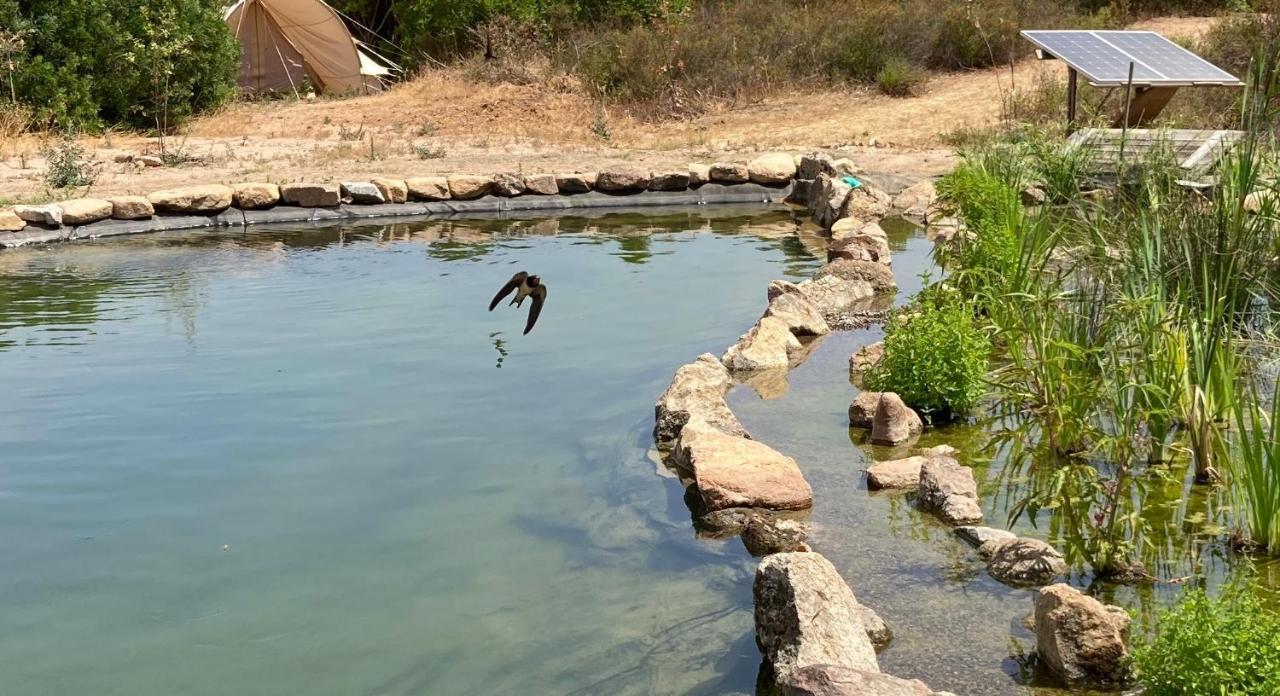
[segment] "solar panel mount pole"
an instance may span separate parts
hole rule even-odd
[[[1078,73],[1075,68],[1069,68],[1068,74],[1067,109],[1067,130],[1068,134],[1074,133],[1077,125],[1077,91]]]

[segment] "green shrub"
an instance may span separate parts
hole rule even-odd
[[[959,299],[955,292],[936,286],[921,293],[914,305],[895,314],[886,326],[884,359],[868,376],[868,385],[873,390],[895,392],[909,405],[934,420],[946,420],[969,411],[978,403],[983,394],[990,342],[975,323],[972,309]]]
[[[57,189],[75,188],[91,186],[96,180],[98,173],[98,165],[87,159],[85,150],[74,141],[68,138],[58,145],[50,147],[42,152],[47,161],[45,181],[50,188]]]
[[[925,75],[921,69],[900,58],[892,58],[885,62],[876,77],[876,83],[881,92],[889,96],[902,97],[910,96],[916,93],[925,80]]]
[[[1145,683],[1147,696],[1190,696],[1194,695],[1273,696],[1280,692],[1280,616],[1263,608],[1254,596],[1245,592],[1234,592],[1216,600],[1210,599],[1200,590],[1193,590],[1161,617],[1157,637],[1150,645],[1139,647],[1135,652],[1135,663],[1139,678]]]
[[[218,0],[32,0],[22,3],[0,0],[0,25],[23,34],[23,53],[14,56],[13,88],[21,101],[31,108],[35,125],[61,129],[91,128],[120,123],[156,128],[158,122],[174,126],[187,116],[217,106],[234,95],[234,79],[240,56],[238,44],[221,18]]]

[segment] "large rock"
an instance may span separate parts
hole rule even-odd
[[[823,277],[832,276],[847,281],[862,281],[870,284],[875,293],[896,292],[897,286],[892,270],[886,265],[873,261],[842,259],[834,259],[820,268],[813,278],[820,281]]]
[[[886,266],[890,266],[892,258],[891,251],[885,236],[859,231],[845,236],[838,240],[833,240],[828,248],[827,261],[845,260],[872,262]],[[868,223],[868,225],[880,229],[876,223]]]
[[[1006,530],[996,528],[980,526],[960,526],[953,530],[956,536],[975,548],[982,547],[989,542],[1004,542],[1016,539],[1016,535]]]
[[[988,559],[987,568],[992,577],[1005,584],[1016,586],[1041,586],[1049,583],[1067,571],[1067,565],[1060,552],[1044,541],[1030,538],[1018,538],[1013,540],[1001,539],[987,540],[980,548],[980,553]]]
[[[63,222],[61,207],[55,204],[45,204],[41,205],[15,205],[12,212],[25,222],[55,227],[61,226]]]
[[[427,176],[407,179],[406,183],[410,198],[417,201],[437,201],[450,200],[452,196],[448,178],[441,176]]]
[[[121,220],[137,220],[151,218],[154,214],[154,208],[148,199],[142,196],[119,196],[108,199],[112,206],[112,217]]]
[[[767,300],[771,302],[784,294],[793,293],[803,296],[803,290],[797,285],[789,281],[783,280],[771,280],[767,288]]]
[[[851,373],[864,373],[878,365],[884,359],[884,344],[882,340],[862,347],[856,351],[850,356],[849,367]]]
[[[802,510],[812,507],[812,490],[793,459],[782,454],[762,443],[739,436],[727,434],[700,421],[691,421],[682,430],[672,455],[673,463],[692,477],[705,510],[712,511],[743,507],[777,510]]]
[[[1122,608],[1104,604],[1066,584],[1056,584],[1038,590],[1035,601],[1035,633],[1039,660],[1071,687],[1112,689],[1123,686],[1129,679],[1128,663],[1130,658],[1127,646],[1129,638],[1130,617]]]
[[[739,163],[716,163],[711,165],[709,175],[712,182],[731,184],[738,183],[745,183],[749,181],[750,175],[747,165]]]
[[[919,435],[923,430],[923,424],[917,413],[906,405],[896,393],[884,392],[878,402],[871,430],[871,440],[872,444],[895,445],[903,443]]]
[[[785,322],[791,333],[797,336],[811,336],[824,335],[830,332],[830,328],[819,310],[800,292],[782,293],[772,300],[765,312],[765,316],[777,318]]]
[[[825,153],[812,153],[801,155],[797,164],[796,179],[815,180],[822,174],[831,175],[835,173],[832,157]]]
[[[453,175],[446,178],[451,199],[464,200],[477,199],[489,194],[492,190],[494,185],[494,178],[490,176],[470,175]]]
[[[868,488],[872,490],[895,489],[918,489],[921,469],[928,458],[918,455],[900,459],[876,463],[867,468]]]
[[[840,314],[852,306],[877,294],[870,282],[858,280],[846,280],[833,275],[828,275],[822,277],[802,282],[799,286],[806,296],[825,317],[831,317]]]
[[[821,174],[810,186],[808,206],[809,212],[814,222],[823,228],[828,230],[844,215],[845,203],[851,192],[853,187],[839,178],[831,175]]]
[[[796,176],[796,164],[793,155],[782,153],[772,153],[759,156],[747,164],[749,179],[754,183],[766,185],[786,184]]]
[[[758,564],[754,585],[756,640],[765,658],[772,666],[775,677],[780,684],[788,683],[799,670],[820,665],[830,665],[875,673],[880,671],[874,648],[866,632],[861,608],[852,591],[829,561],[817,553],[782,553],[767,557]]]
[[[893,208],[905,217],[923,220],[937,199],[936,188],[932,180],[925,179],[915,183],[905,189],[893,199]]]
[[[559,185],[555,176],[550,174],[539,174],[526,176],[524,181],[526,192],[531,194],[540,195],[556,195],[559,191]]]
[[[574,194],[585,193],[591,191],[597,175],[577,173],[563,173],[556,175],[556,182],[559,193],[564,194]]]
[[[658,191],[682,191],[687,189],[691,183],[688,171],[665,171],[663,172],[656,172],[651,175],[649,186],[649,190]]]
[[[977,487],[971,470],[948,457],[927,457],[921,468],[918,488],[917,503],[922,510],[933,513],[951,525],[974,524],[981,522],[982,514],[977,497]]]
[[[280,188],[282,202],[289,205],[305,208],[336,207],[341,204],[342,194],[340,186],[336,184],[308,183],[283,184]]]
[[[407,202],[409,192],[407,182],[403,180],[382,177],[372,178],[371,183],[379,189],[386,202],[396,204],[402,204]]]
[[[514,174],[504,173],[496,175],[493,179],[492,193],[499,196],[506,197],[516,197],[525,193],[526,189],[525,183],[523,178]]]
[[[741,535],[745,547],[753,556],[761,557],[777,553],[809,551],[807,540],[810,525],[807,521],[769,515],[754,515],[747,523]]]
[[[602,171],[598,174],[595,184],[596,190],[607,192],[620,193],[643,191],[649,186],[649,176],[646,172],[633,168],[620,168]]]
[[[731,370],[761,370],[788,366],[790,353],[800,349],[801,345],[783,320],[771,316],[764,316],[722,356],[722,363]]]
[[[871,429],[873,425],[874,419],[882,394],[881,392],[874,392],[862,391],[853,401],[848,410],[848,414],[851,427]]]
[[[931,696],[935,694],[920,680],[907,680],[878,672],[831,665],[814,665],[792,672],[784,679],[777,680],[779,696]]]
[[[237,208],[243,210],[257,210],[269,208],[280,203],[280,190],[277,185],[268,183],[242,183],[233,186],[233,205]]]
[[[888,215],[891,211],[892,201],[885,192],[867,182],[863,181],[861,186],[853,189],[845,199],[840,218],[851,218],[864,221],[878,221]]]
[[[343,182],[339,185],[343,202],[359,205],[383,204],[387,202],[382,190],[371,182]]]
[[[148,200],[158,212],[177,214],[215,214],[223,211],[231,206],[234,192],[231,187],[223,185],[197,185],[153,192],[148,195]]]
[[[60,204],[62,211],[63,225],[84,225],[106,219],[111,217],[113,210],[112,204],[108,200],[92,198],[83,198],[64,201]]]
[[[834,223],[829,231],[830,240],[837,241],[861,232],[887,239],[887,234],[876,221],[866,221],[853,218],[841,218]]]
[[[711,166],[704,164],[694,163],[689,165],[688,170],[690,187],[695,187],[703,185],[711,181]]]
[[[18,232],[24,230],[27,225],[27,221],[18,216],[13,210],[8,209],[4,209],[0,211],[0,232]]]
[[[746,437],[746,432],[727,405],[724,396],[733,384],[727,369],[712,354],[703,354],[694,362],[683,366],[677,370],[671,383],[655,403],[655,421],[654,436],[659,449],[670,449],[678,438],[684,426],[695,419],[729,434]]]

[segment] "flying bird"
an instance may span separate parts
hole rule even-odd
[[[534,326],[544,305],[547,294],[547,289],[538,276],[521,271],[513,276],[494,297],[489,306],[489,312],[493,310],[505,297],[515,291],[515,295],[509,304],[521,307],[524,299],[531,298],[532,302],[527,323],[523,333],[528,334]]]

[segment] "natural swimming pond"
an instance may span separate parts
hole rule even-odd
[[[651,454],[652,404],[678,366],[704,351],[720,353],[760,315],[769,279],[806,277],[820,264],[797,238],[789,213],[754,206],[567,219],[429,222],[369,227],[172,234],[0,253],[0,499],[0,654],[7,694],[436,693],[754,693],[760,657],[751,630],[751,560],[739,541],[696,537],[679,485]],[[1034,646],[1020,619],[1031,610],[1030,594],[992,582],[973,553],[899,495],[867,495],[861,473],[869,455],[850,440],[845,410],[854,391],[844,379],[849,353],[880,335],[869,329],[830,335],[768,400],[741,386],[729,400],[753,436],[796,458],[815,488],[813,546],[832,559],[862,601],[880,611],[897,635],[880,660],[886,671],[965,694],[1027,694],[1018,653]],[[535,331],[522,337],[526,309],[484,310],[496,289],[520,268],[541,274],[551,293]],[[901,302],[917,288],[931,245],[909,227],[890,229]],[[981,429],[954,428],[929,435],[969,453],[982,449]],[[988,485],[994,524],[1005,504]]]

